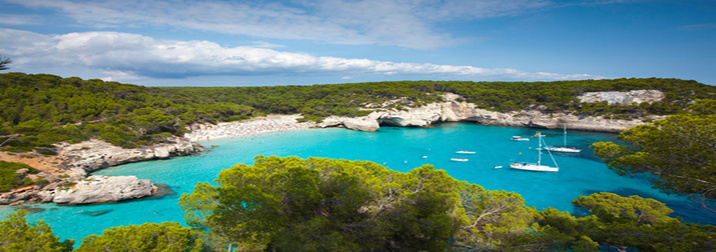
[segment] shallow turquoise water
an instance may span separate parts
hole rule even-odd
[[[457,179],[481,185],[487,189],[513,191],[522,195],[528,205],[540,209],[552,207],[565,211],[575,211],[570,202],[578,196],[603,191],[654,198],[665,203],[686,221],[708,224],[716,224],[716,215],[681,197],[668,196],[650,188],[650,184],[643,178],[620,177],[608,169],[587,147],[594,142],[614,139],[614,134],[574,131],[570,132],[569,144],[585,150],[578,155],[553,155],[561,169],[558,173],[518,171],[509,168],[509,161],[533,162],[537,159],[536,138],[526,142],[509,141],[512,135],[531,136],[538,130],[525,128],[494,127],[463,123],[447,123],[431,128],[398,128],[384,127],[374,133],[335,129],[306,130],[203,142],[204,146],[219,145],[202,155],[128,164],[100,171],[94,174],[109,175],[131,175],[169,185],[177,194],[159,198],[90,206],[57,206],[53,204],[38,204],[30,206],[44,211],[32,213],[26,217],[31,221],[43,219],[52,226],[55,234],[65,239],[80,239],[90,234],[101,234],[102,230],[115,226],[153,222],[175,221],[183,223],[183,213],[177,203],[181,193],[190,193],[198,181],[212,181],[221,170],[238,163],[250,164],[256,155],[277,156],[322,157],[373,161],[395,170],[404,172],[427,163],[444,170]],[[562,136],[560,130],[544,130],[547,144],[562,145]],[[3,217],[16,207],[0,207],[0,213]],[[478,152],[472,155],[456,154],[457,150],[469,150]],[[468,162],[453,162],[449,159],[456,157],[470,158]],[[548,164],[552,164],[548,156],[542,156]],[[493,169],[498,165],[506,168]]]

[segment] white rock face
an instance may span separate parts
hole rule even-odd
[[[440,122],[467,121],[485,125],[493,125],[542,128],[562,128],[565,123],[569,129],[596,131],[617,132],[645,123],[641,120],[608,119],[603,117],[589,117],[563,113],[542,113],[539,106],[528,110],[515,111],[504,113],[477,108],[475,104],[456,101],[459,96],[452,94],[444,95],[445,102],[431,104],[402,111],[395,110],[387,111],[376,111],[363,118],[349,118],[331,117],[324,120],[321,127],[344,126],[348,128],[357,130],[374,131],[380,127],[374,123],[381,125],[405,127],[423,127]],[[348,126],[345,121],[359,121],[371,127]],[[644,96],[640,100],[632,96],[629,101],[652,101]],[[635,91],[631,94],[655,94],[648,91],[642,92]],[[654,116],[650,119],[662,119],[663,117]]]
[[[95,139],[76,144],[65,146],[60,153],[60,157],[67,161],[65,165],[67,169],[80,168],[88,172],[125,163],[157,159],[164,159],[173,156],[177,156],[188,155],[196,152],[199,147],[194,145],[187,138],[178,138],[174,137],[169,139],[169,143],[156,144],[151,146],[133,149],[125,149],[100,140]]]
[[[59,204],[85,204],[109,202],[113,202],[152,196],[156,189],[152,182],[146,179],[141,180],[134,176],[102,176],[94,175],[80,181],[70,189],[61,189],[55,190],[54,197],[52,201]]]
[[[633,103],[652,102],[658,102],[664,99],[665,95],[661,91],[655,90],[634,90],[626,92],[587,92],[582,95],[577,97],[580,101],[588,103],[594,103],[606,101],[608,104],[612,105],[616,104],[621,105],[628,105]]]
[[[331,116],[326,118],[320,123],[316,126],[324,128],[329,127],[343,127],[354,130],[365,131],[371,132],[376,131],[379,127],[379,123],[375,120],[367,117],[353,118],[345,117]]]

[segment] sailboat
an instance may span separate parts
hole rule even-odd
[[[544,148],[550,151],[557,152],[574,153],[578,153],[582,151],[573,147],[568,147],[567,144],[567,132],[566,123],[564,124],[564,145],[559,147],[551,146],[553,147],[546,147]]]
[[[548,150],[550,156],[556,167],[552,167],[541,164],[542,148],[542,136],[538,135],[539,138],[538,143],[538,160],[536,164],[534,163],[516,162],[510,164],[510,167],[514,169],[524,170],[531,171],[541,171],[558,172],[559,168],[550,151]]]

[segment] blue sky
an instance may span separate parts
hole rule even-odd
[[[95,78],[151,86],[238,86],[293,85],[398,80],[537,81],[634,77],[651,77],[691,79],[716,86],[716,0],[599,0],[577,1],[543,0],[342,0],[232,1],[210,0],[116,0],[93,1],[69,0],[0,0],[0,55],[13,59],[10,71],[53,74],[68,77]]]

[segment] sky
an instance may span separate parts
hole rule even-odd
[[[13,61],[5,72],[41,73],[152,86],[240,86],[297,85],[412,80],[509,81],[543,81],[618,78],[680,78],[716,86],[716,0],[596,0],[574,1],[552,0],[260,0],[230,1],[226,0],[0,0],[0,55]]]

